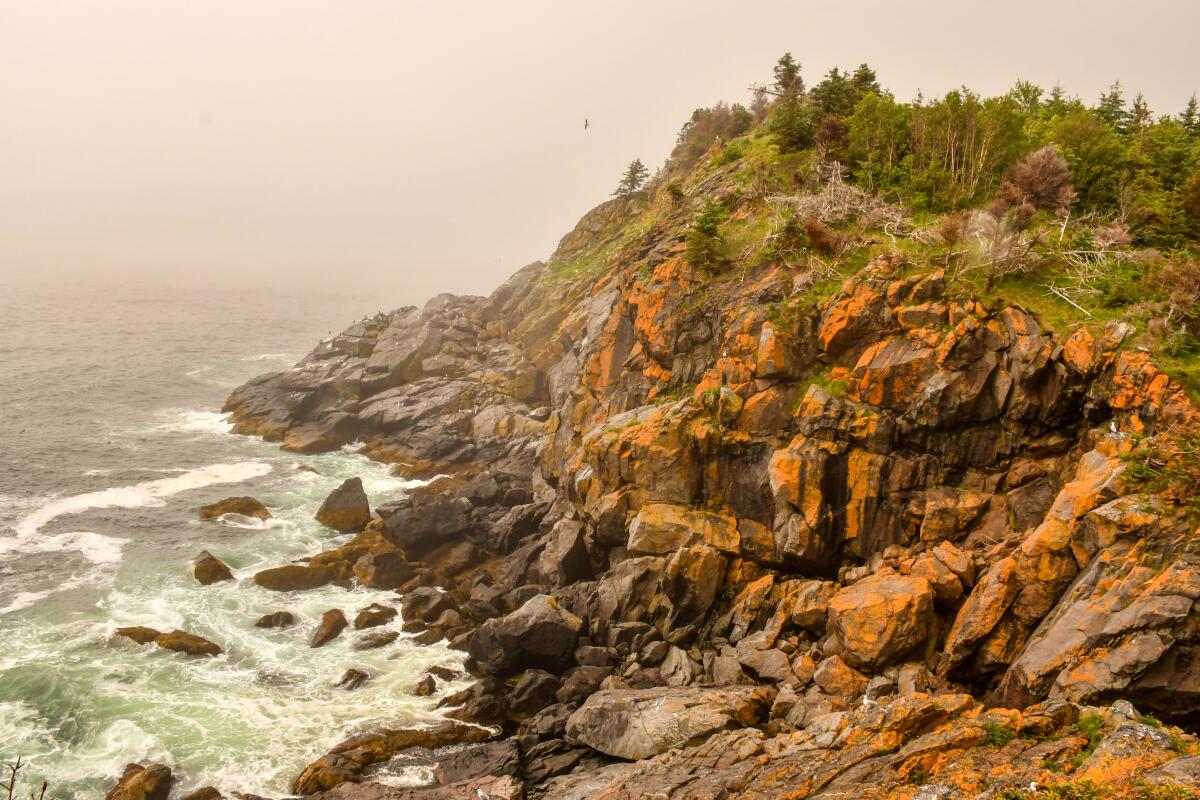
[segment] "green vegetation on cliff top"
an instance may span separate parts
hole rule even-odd
[[[1122,320],[1136,329],[1133,345],[1151,351],[1158,363],[1194,393],[1200,392],[1200,115],[1195,98],[1175,116],[1154,116],[1139,95],[1128,103],[1118,83],[1094,104],[1021,81],[1003,96],[984,98],[964,87],[939,98],[900,102],[884,89],[866,64],[851,73],[835,69],[809,89],[795,60],[786,55],[775,66],[773,83],[756,91],[751,106],[723,104],[696,110],[682,128],[670,158],[643,186],[639,160],[630,165],[605,220],[551,259],[548,279],[558,284],[594,279],[639,260],[651,248],[680,256],[702,282],[740,279],[761,266],[783,266],[793,286],[777,315],[827,299],[850,276],[881,255],[896,256],[907,272],[944,267],[952,296],[978,298],[988,305],[1018,304],[1061,333]],[[634,279],[650,280],[646,267]]]

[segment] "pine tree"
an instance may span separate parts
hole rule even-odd
[[[866,63],[862,63],[854,72],[851,81],[860,96],[867,93],[879,93],[881,88],[877,80],[876,73]]]
[[[1200,133],[1200,107],[1198,104],[1197,95],[1193,93],[1185,109],[1179,117],[1180,122],[1190,135],[1195,136]]]
[[[803,93],[804,87],[800,76],[801,72],[801,66],[794,58],[791,53],[787,52],[778,60],[774,69],[775,87],[781,95],[786,96]]]
[[[629,165],[624,173],[620,182],[613,194],[615,196],[628,197],[639,192],[649,176],[649,170],[639,159],[635,159]]]
[[[1120,83],[1118,80],[1111,86],[1109,91],[1101,95],[1097,109],[1098,116],[1118,131],[1124,131],[1127,118],[1127,113]]]
[[[1142,93],[1139,92],[1135,97],[1126,121],[1126,130],[1129,132],[1135,132],[1143,130],[1150,125],[1152,118],[1152,113]]]

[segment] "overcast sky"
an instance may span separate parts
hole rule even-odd
[[[794,52],[811,84],[832,65],[851,67],[867,60],[897,97],[934,96],[963,83],[986,93],[1001,93],[1018,78],[1064,87],[1090,100],[1118,77],[1131,93],[1141,89],[1156,112],[1177,112],[1200,82],[1200,3],[1190,0],[1007,0],[810,2],[674,0],[322,0],[0,0],[0,275],[239,281],[252,285],[369,287],[398,302],[418,301],[437,291],[488,292],[517,267],[545,256],[585,210],[606,198],[632,157],[660,165],[692,108],[719,100],[747,100],[747,85],[769,79],[772,63],[784,50]]]

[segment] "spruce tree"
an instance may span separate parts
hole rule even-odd
[[[1118,131],[1124,131],[1127,119],[1127,112],[1119,80],[1111,86],[1109,91],[1101,95],[1097,109],[1098,116]]]
[[[617,196],[625,197],[633,195],[640,191],[649,176],[649,169],[638,159],[634,159],[629,165],[624,173],[620,182],[613,194]]]
[[[1198,104],[1197,95],[1193,93],[1185,109],[1180,116],[1179,121],[1189,134],[1194,136],[1200,133],[1200,107]]]
[[[800,64],[796,62],[791,53],[787,51],[778,61],[774,68],[775,86],[779,93],[784,97],[803,92],[803,83],[800,78]]]

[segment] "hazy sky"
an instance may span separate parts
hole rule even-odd
[[[391,301],[418,301],[436,291],[487,292],[520,265],[546,256],[582,213],[607,197],[633,156],[658,166],[692,108],[719,100],[746,100],[748,84],[768,79],[775,57],[789,49],[801,62],[810,85],[831,66],[870,62],[897,97],[933,96],[962,83],[995,94],[1020,78],[1063,86],[1089,100],[1118,77],[1131,93],[1142,89],[1155,112],[1177,112],[1200,82],[1200,4],[1192,0],[1082,0],[782,2],[683,0],[406,1],[402,0],[0,0],[0,276],[177,278],[245,281],[252,285],[375,287]]]

